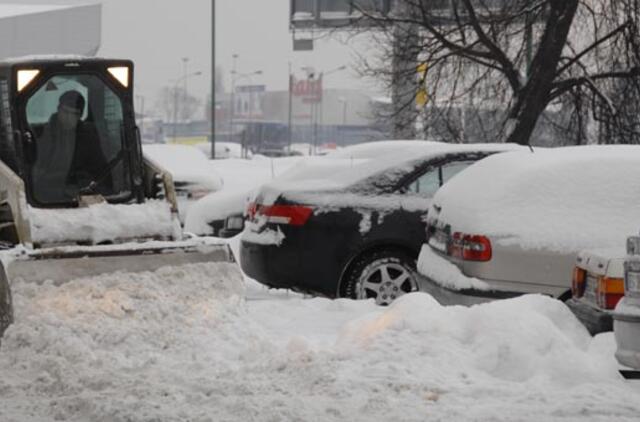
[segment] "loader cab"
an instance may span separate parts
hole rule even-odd
[[[0,63],[0,159],[24,180],[27,201],[34,207],[74,207],[82,203],[82,199],[89,197],[112,203],[125,203],[145,199],[142,184],[142,159],[133,106],[133,65],[131,61],[73,57],[69,58],[47,58]]]

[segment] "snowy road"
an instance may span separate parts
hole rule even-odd
[[[640,387],[617,376],[610,334],[592,340],[564,306],[554,300],[533,296],[470,308],[442,308],[424,293],[407,296],[389,308],[376,308],[373,303],[342,300],[308,299],[292,293],[270,292],[250,282],[247,289],[232,283],[216,266],[198,264],[182,270],[166,269],[141,275],[119,274],[70,282],[60,287],[19,284],[15,287],[16,323],[7,331],[0,352],[0,421],[336,421],[513,420],[612,421],[637,420],[640,413]]]

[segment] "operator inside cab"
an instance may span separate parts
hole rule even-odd
[[[82,120],[86,102],[81,93],[75,90],[69,90],[60,95],[57,111],[53,113],[44,127],[37,145],[37,156],[34,166],[34,186],[37,197],[44,199],[53,199],[76,193],[72,191],[86,185],[99,176],[99,172],[105,169],[107,162],[98,141],[98,134],[94,127]],[[67,192],[59,192],[62,188]]]
[[[132,197],[130,167],[126,159],[124,109],[122,98],[101,78],[92,74],[66,74],[52,76],[41,83],[39,88],[32,93],[26,103],[26,120],[33,147],[27,155],[30,166],[29,188],[34,206],[67,206],[81,203],[83,197],[99,195],[109,202],[123,202]]]

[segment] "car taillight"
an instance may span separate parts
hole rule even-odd
[[[464,234],[459,232],[455,232],[452,237],[448,250],[449,255],[463,259],[462,260],[483,262],[490,261],[492,257],[492,249],[490,240],[485,236]]]
[[[248,203],[246,208],[245,213],[249,220],[251,220],[255,217],[257,209],[257,205],[255,202],[252,202]]]
[[[614,309],[619,301],[624,295],[624,280],[621,278],[610,278],[602,276],[598,278],[598,283],[596,292],[597,304],[600,307],[604,309]]]
[[[266,221],[269,223],[278,224],[284,224],[297,226],[301,226],[305,224],[313,212],[312,208],[306,206],[296,205],[272,205],[270,206],[260,206],[256,207],[256,211],[257,215],[266,217]]]
[[[586,283],[586,271],[578,267],[574,267],[572,281],[572,296],[576,298],[580,298],[584,295]]]

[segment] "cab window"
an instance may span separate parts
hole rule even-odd
[[[97,75],[57,75],[50,78],[26,101],[26,122],[35,145],[34,157],[31,157],[30,180],[31,193],[36,203],[46,205],[64,204],[76,202],[80,195],[100,195],[108,199],[121,199],[131,196],[130,179],[124,154],[124,118],[122,101]]]

